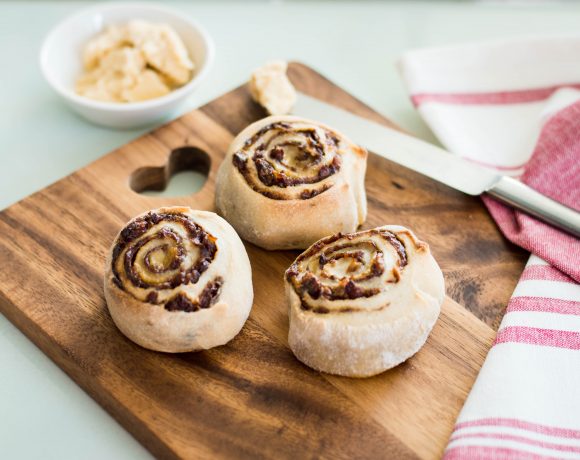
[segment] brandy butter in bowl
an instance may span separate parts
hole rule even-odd
[[[184,14],[165,7],[146,3],[109,3],[89,8],[65,19],[52,30],[44,41],[40,55],[40,65],[44,76],[50,85],[72,109],[90,121],[100,125],[121,129],[138,127],[153,123],[171,114],[200,83],[207,74],[213,61],[214,49],[212,40],[202,27]]]

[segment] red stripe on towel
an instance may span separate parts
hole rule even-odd
[[[571,439],[580,439],[580,430],[544,425],[513,418],[486,418],[471,420],[459,423],[455,425],[454,433],[460,429],[478,426],[499,426],[515,428],[541,434],[554,436]]]
[[[461,439],[470,438],[489,438],[502,440],[519,442],[540,447],[547,449],[557,450],[567,452],[575,452],[580,453],[580,446],[574,446],[547,442],[522,436],[503,433],[482,433],[478,432],[476,433],[468,433],[451,436],[450,442]]]
[[[563,84],[543,88],[493,92],[471,93],[418,93],[410,96],[412,101],[415,106],[430,102],[436,102],[460,105],[498,105],[524,103],[535,102],[544,100],[548,98],[556,91],[562,88],[569,88],[580,89],[580,84]]]
[[[555,347],[576,350],[580,350],[580,333],[577,332],[538,328],[519,326],[511,326],[500,330],[497,335],[495,340],[493,346],[504,343],[521,343],[534,345]]]
[[[522,170],[526,166],[527,162],[519,165],[511,166],[504,166],[495,164],[464,156],[462,158],[473,163],[500,171],[513,171]]]
[[[536,311],[552,313],[576,315],[580,315],[580,301],[554,299],[539,297],[517,297],[511,299],[508,305],[507,311]]]
[[[572,283],[576,283],[572,279],[563,273],[559,270],[551,266],[543,265],[533,265],[526,267],[521,276],[519,281],[528,280],[541,280],[560,281]]]
[[[471,446],[460,446],[449,449],[445,452],[443,459],[446,460],[458,460],[462,459],[477,460],[511,460],[515,459],[522,460],[558,460],[558,457],[550,457],[532,453],[527,451],[511,448],[505,448],[486,446]]]

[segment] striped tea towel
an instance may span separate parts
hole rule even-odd
[[[458,419],[445,453],[445,459],[513,459],[580,458],[580,283],[580,240],[485,197],[486,204],[505,236],[532,253],[508,306],[494,343]],[[413,101],[422,116],[447,149],[474,162],[515,177],[554,199],[580,211],[580,41],[579,37],[534,38],[412,51],[403,56],[400,69]]]

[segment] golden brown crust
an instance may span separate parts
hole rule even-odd
[[[234,140],[218,172],[216,187],[216,205],[218,212],[234,226],[242,238],[267,249],[280,249],[303,248],[324,236],[332,233],[354,231],[366,218],[366,198],[364,188],[364,177],[366,169],[366,151],[350,142],[345,136],[322,124],[290,116],[265,118],[251,125],[241,132]]]

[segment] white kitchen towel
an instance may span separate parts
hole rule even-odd
[[[415,106],[443,145],[452,152],[479,164],[516,177],[569,206],[580,209],[580,36],[532,38],[413,51],[406,53],[400,63],[401,72]],[[509,303],[496,339],[458,419],[445,453],[445,459],[499,459],[580,458],[580,286],[577,282],[580,269],[580,240],[559,232],[488,199],[486,203],[503,232],[513,241],[550,260],[552,265],[532,254]]]

